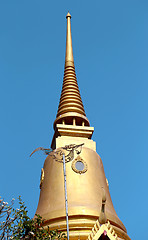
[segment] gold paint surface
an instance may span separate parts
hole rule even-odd
[[[66,46],[65,65],[64,76],[62,90],[57,114],[56,119],[54,123],[54,130],[56,126],[56,124],[61,124],[64,119],[65,124],[73,124],[73,118],[75,118],[75,121],[76,125],[82,126],[82,123],[87,126],[89,126],[89,122],[86,116],[85,112],[80,93],[76,77],[74,62],[72,44],[71,27],[71,23],[70,18],[71,20],[71,15],[68,13],[66,17],[67,19],[67,27],[66,42]]]
[[[119,231],[118,231],[116,232],[116,227],[113,227],[108,220],[108,223],[101,225],[100,225],[98,220],[97,220],[88,237],[87,240],[98,240],[100,238],[104,231],[106,231],[107,235],[110,240],[119,240],[123,239],[127,240],[131,240],[127,234],[123,232]],[[118,232],[118,236],[117,233]]]
[[[96,145],[95,141],[85,138],[79,137],[63,136],[56,138],[56,148],[62,147],[68,144],[74,144],[72,143],[79,144],[84,143],[85,147],[87,147],[95,151],[96,151]]]
[[[45,161],[43,169],[44,173],[38,206],[37,209],[36,214],[40,214],[45,220],[45,226],[49,226],[51,230],[57,229],[66,233],[66,218],[65,205],[64,184],[63,163],[54,159],[52,154],[66,145],[75,144],[79,145],[85,143],[79,156],[79,157],[85,161],[87,168],[85,173],[81,174],[76,173],[72,168],[72,160],[66,163],[67,190],[68,202],[69,227],[70,233],[70,240],[78,240],[79,238],[82,240],[86,240],[89,234],[94,231],[93,227],[99,217],[102,204],[102,187],[105,191],[106,197],[105,214],[110,223],[117,235],[119,240],[122,239],[130,240],[127,234],[126,229],[118,217],[113,206],[109,191],[108,182],[106,179],[101,158],[96,152],[96,143],[91,139],[94,129],[90,125],[85,113],[78,86],[76,76],[74,64],[72,45],[70,14],[68,13],[66,17],[67,19],[67,30],[66,47],[65,66],[63,84],[59,106],[54,126],[55,131],[51,146],[54,151],[48,155]],[[74,154],[73,159],[77,158]]]
[[[119,219],[114,209],[106,182],[106,179],[101,158],[99,156],[96,152],[88,148],[84,147],[79,157],[85,160],[88,168],[85,174],[77,174],[72,170],[71,166],[71,162],[66,163],[67,187],[69,220],[69,224],[71,239],[75,239],[74,236],[78,237],[79,232],[81,232],[85,240],[99,216],[102,202],[102,186],[105,190],[106,194],[106,216],[109,221],[115,226],[122,231],[126,233],[126,230],[123,224]],[[66,229],[65,209],[64,186],[63,165],[55,160],[49,155],[46,159],[44,165],[44,181],[42,185],[38,207],[36,213],[41,215],[47,222],[51,229],[57,229],[62,230]],[[82,230],[77,230],[80,228]]]
[[[66,50],[65,63],[65,67],[66,65],[70,65],[74,66],[74,61],[73,54],[72,43],[71,28],[71,21],[70,23],[71,16],[69,12],[66,17],[67,19],[67,27],[66,42]]]
[[[57,148],[62,147],[68,144],[74,144],[72,143],[78,144],[85,143],[85,147],[86,146],[96,151],[96,143],[92,140],[90,140],[92,136],[94,129],[93,127],[80,126],[72,125],[66,125],[65,123],[63,124],[57,124],[55,130],[55,131],[51,145],[52,150],[53,149]]]
[[[44,181],[44,169],[42,167],[41,171],[40,184],[40,189],[41,189],[43,181]]]

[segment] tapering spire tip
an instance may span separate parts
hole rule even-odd
[[[71,19],[71,15],[68,10],[68,15],[67,13],[66,18],[70,17]]]
[[[67,19],[67,23],[66,44],[65,65],[63,84],[59,106],[58,111],[55,122],[54,123],[54,128],[56,128],[56,124],[63,124],[63,122],[68,125],[73,125],[74,121],[73,122],[74,118],[77,126],[89,126],[89,122],[86,116],[81,98],[77,82],[74,64],[73,51],[72,45],[71,26],[71,20],[70,22],[71,16],[69,12],[68,13],[66,17]]]

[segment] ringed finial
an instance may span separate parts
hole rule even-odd
[[[70,17],[71,19],[71,14],[69,12],[69,10],[66,16],[66,18]]]
[[[71,16],[69,12],[68,13],[66,17],[67,26],[66,37],[66,47],[65,60],[65,64],[64,75],[63,84],[60,101],[57,114],[56,119],[54,123],[54,129],[56,129],[56,124],[63,124],[85,126],[89,126],[89,122],[86,116],[79,89],[76,77],[74,62],[73,51],[72,44],[71,23]]]

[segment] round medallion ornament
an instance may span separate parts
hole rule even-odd
[[[79,156],[75,159],[74,159],[71,166],[74,172],[81,174],[86,172],[88,168],[86,162]]]

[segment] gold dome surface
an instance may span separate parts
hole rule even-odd
[[[113,226],[117,227],[120,232],[127,232],[123,224],[118,217],[113,206],[109,191],[107,184],[103,166],[102,161],[99,155],[94,151],[88,148],[83,147],[80,157],[87,163],[88,170],[83,174],[79,174],[72,170],[72,162],[66,163],[67,186],[68,202],[69,227],[70,231],[70,239],[76,239],[73,237],[81,235],[82,239],[86,239],[88,235],[99,216],[102,203],[102,186],[106,193],[106,216]],[[57,229],[66,231],[65,206],[64,189],[63,166],[60,162],[54,160],[51,153],[46,159],[44,165],[44,180],[42,185],[39,202],[36,214],[40,214],[43,218],[47,220],[46,224],[50,224],[49,225],[51,229]]]

